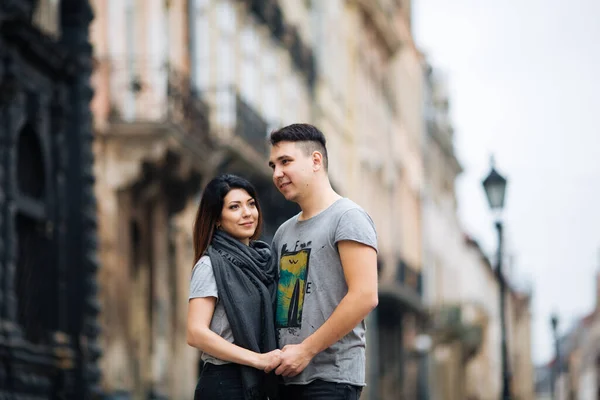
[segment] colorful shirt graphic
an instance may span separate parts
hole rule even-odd
[[[277,328],[288,328],[301,327],[302,321],[302,314],[306,289],[308,274],[310,254],[310,248],[304,248],[298,251],[292,252],[285,252],[285,248],[281,251],[280,264],[280,275],[278,287],[277,298],[276,324]]]

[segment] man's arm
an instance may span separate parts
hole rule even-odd
[[[315,355],[328,348],[350,332],[378,305],[377,271],[377,254],[373,248],[364,244],[353,241],[338,241],[338,249],[348,289],[347,293],[331,315],[323,325],[301,343],[296,345],[287,345],[282,349],[280,366],[276,370],[276,374],[290,377],[295,376],[303,371]]]

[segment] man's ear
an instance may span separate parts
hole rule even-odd
[[[312,153],[313,171],[316,172],[323,168],[323,156],[320,151],[315,151]]]

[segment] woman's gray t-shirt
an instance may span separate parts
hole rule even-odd
[[[233,333],[222,302],[219,300],[217,286],[210,258],[209,256],[205,255],[197,262],[192,271],[192,275],[190,283],[189,300],[194,298],[215,297],[217,300],[212,318],[210,324],[210,330],[222,337],[229,342],[234,343]],[[201,356],[202,361],[217,365],[221,365],[229,362],[224,361],[203,352]]]

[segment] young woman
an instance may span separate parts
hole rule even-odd
[[[272,263],[270,247],[265,243],[257,240],[262,223],[262,217],[254,188],[247,180],[233,175],[222,175],[209,182],[202,195],[193,230],[194,247],[196,264],[193,269],[190,287],[187,333],[188,344],[201,350],[204,366],[195,391],[195,399],[210,400],[252,400],[273,399],[277,397],[277,380],[272,370],[280,364],[280,353],[276,342],[273,313],[276,285],[276,263]]]

